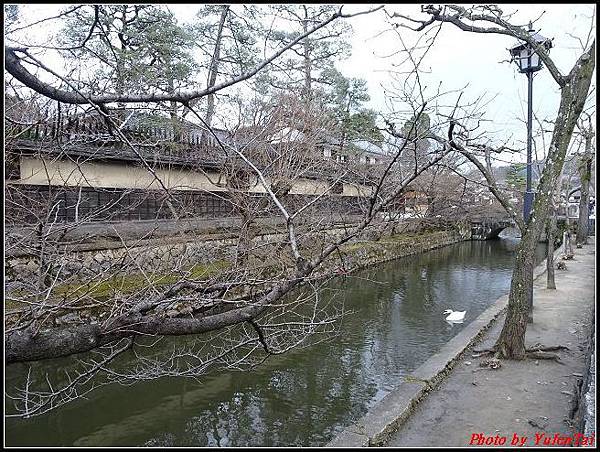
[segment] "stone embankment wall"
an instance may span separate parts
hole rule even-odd
[[[62,280],[70,278],[83,281],[103,272],[114,271],[120,267],[129,269],[134,272],[170,272],[175,268],[183,269],[198,265],[206,265],[216,261],[234,261],[237,236],[233,233],[220,233],[198,234],[187,234],[188,240],[180,236],[120,241],[100,241],[93,243],[79,243],[77,240],[62,246],[48,243],[45,249],[46,259],[52,267],[52,273]],[[10,286],[14,286],[14,281],[35,281],[38,277],[40,258],[13,250],[6,258],[6,278]],[[254,243],[265,243],[282,234],[263,234],[256,235]],[[341,232],[345,229],[339,227],[331,227],[326,229],[331,233]]]
[[[216,261],[234,262],[237,238],[216,236],[212,238],[203,237],[190,241],[178,241],[173,243],[140,241],[125,247],[107,247],[102,249],[59,251],[49,254],[53,271],[61,280],[72,279],[84,281],[103,272],[110,272],[120,268],[127,268],[131,271],[169,272],[176,268],[183,269],[198,265],[206,265]],[[392,235],[388,232],[380,237],[372,237],[359,241],[354,241],[340,247],[340,253],[329,257],[318,270],[317,274],[326,274],[332,271],[344,273],[402,257],[427,251],[471,238],[468,226],[458,226],[453,228],[439,231],[419,232],[417,228],[409,228],[401,233]],[[36,281],[39,271],[39,258],[21,255],[5,259],[8,290],[21,286],[19,282]],[[265,243],[275,238],[275,234],[262,234],[253,239],[258,243]],[[345,228],[330,228],[327,232],[334,235],[343,233]]]
[[[471,239],[470,232],[466,227],[447,230],[427,232],[415,234],[401,234],[384,237],[377,241],[366,241],[356,242],[342,248],[342,261],[338,258],[325,261],[319,273],[327,273],[331,271],[353,271],[403,257],[421,253],[452,244]]]
[[[52,266],[62,280],[73,277],[79,280],[84,280],[100,273],[113,269],[121,263],[134,271],[143,269],[147,271],[167,271],[176,265],[180,268],[227,258],[231,248],[235,243],[235,239],[224,239],[196,242],[188,242],[169,244],[159,244],[113,248],[56,253],[52,258]],[[16,279],[23,281],[31,280],[37,277],[39,269],[39,259],[29,256],[6,258],[6,275],[9,282]]]

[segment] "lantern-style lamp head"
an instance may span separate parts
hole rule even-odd
[[[521,43],[510,49],[510,51],[512,58],[517,64],[521,73],[526,73],[539,71],[542,67],[542,63],[538,55],[528,43]],[[532,24],[530,22],[528,31],[538,44],[544,46],[547,51],[552,47],[552,41],[535,32],[532,28]]]

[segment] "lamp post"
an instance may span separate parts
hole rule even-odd
[[[528,81],[528,107],[527,130],[527,161],[526,190],[524,196],[523,216],[525,224],[529,222],[535,195],[532,189],[532,101],[533,73],[542,69],[542,63],[539,56],[530,44],[526,42],[517,45],[510,49],[511,57],[517,64],[519,72],[527,74]],[[548,51],[552,46],[552,42],[534,31],[530,22],[528,31],[537,44],[542,45]],[[533,307],[533,284],[530,285],[528,298],[529,314],[528,323],[533,321],[532,311]],[[529,270],[533,273],[533,267]]]

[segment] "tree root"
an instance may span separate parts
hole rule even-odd
[[[553,351],[564,350],[568,350],[570,349],[566,346],[561,345],[551,346],[545,346],[541,344],[538,343],[532,346],[533,347],[526,348],[526,352],[536,352],[540,351],[544,352]]]
[[[495,354],[496,352],[496,350],[492,349],[479,349],[481,350],[475,349],[473,351],[472,358],[477,358],[482,356],[486,356],[491,354]]]
[[[541,359],[552,360],[560,364],[564,364],[560,359],[559,355],[552,353],[546,353],[551,351],[566,350],[570,349],[566,346],[561,345],[549,346],[545,346],[538,343],[533,346],[526,349],[527,357],[535,359]]]
[[[564,364],[560,359],[560,358],[557,354],[544,352],[542,351],[533,351],[529,352],[529,350],[526,354],[527,358],[539,359],[552,360],[560,364]]]
[[[563,364],[558,355],[551,353],[546,353],[552,351],[565,350],[569,350],[569,348],[563,345],[545,346],[539,343],[537,343],[530,347],[526,347],[526,357],[536,359],[552,360],[560,364]],[[499,351],[494,348],[487,349],[473,349],[472,359],[493,354],[495,358],[501,358]]]

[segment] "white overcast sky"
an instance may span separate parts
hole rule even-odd
[[[467,85],[463,98],[474,99],[483,94],[490,102],[485,109],[488,122],[483,125],[498,142],[513,136],[514,147],[524,147],[526,137],[527,99],[527,76],[517,71],[515,64],[508,62],[510,56],[507,49],[518,43],[514,38],[502,35],[466,33],[449,24],[444,24],[435,44],[426,58],[424,68],[431,73],[422,75],[423,84],[432,87],[441,83],[446,90],[459,89]],[[580,42],[567,34],[585,39],[590,30],[595,11],[593,4],[523,5],[499,5],[506,13],[516,11],[511,22],[517,24],[525,24],[537,18],[546,11],[533,27],[542,35],[554,39],[550,54],[561,72],[566,75],[582,52]],[[339,65],[345,74],[367,79],[373,107],[385,111],[385,88],[389,83],[390,59],[378,57],[396,51],[400,44],[394,31],[378,35],[380,31],[388,28],[385,13],[352,18],[354,33],[352,58]],[[555,119],[560,99],[558,87],[546,69],[536,72],[533,85],[533,112],[541,119]],[[423,18],[419,5],[386,5],[385,9],[391,14],[395,12],[413,17]],[[405,29],[399,29],[407,46],[417,38],[418,33]],[[521,157],[515,156],[514,161],[525,161],[525,153]],[[352,5],[353,10],[360,5]]]
[[[526,75],[518,73],[514,64],[507,62],[509,55],[508,48],[516,44],[516,39],[504,35],[466,33],[449,24],[444,24],[435,43],[424,62],[423,84],[433,88],[441,82],[443,90],[456,90],[467,86],[461,99],[474,99],[482,95],[489,102],[485,108],[487,121],[484,126],[493,140],[499,143],[510,138],[514,147],[524,147],[527,92]],[[383,10],[372,14],[359,16],[349,19],[354,31],[352,39],[352,56],[336,65],[347,76],[367,79],[371,99],[369,107],[386,113],[386,89],[391,86],[390,70],[393,63],[399,63],[399,57],[383,57],[399,50],[400,43]],[[553,38],[553,47],[550,53],[560,71],[566,75],[581,52],[581,45],[574,35],[586,40],[595,12],[595,4],[501,4],[502,11],[515,13],[511,22],[515,24],[525,24],[538,18],[533,27],[545,37]],[[547,70],[543,69],[535,75],[533,93],[534,112],[540,119],[554,119],[559,103],[559,89]],[[55,14],[63,5],[20,5],[21,12],[30,20]],[[169,7],[182,22],[193,20],[199,4],[169,4]],[[419,5],[391,4],[384,7],[391,14],[395,12],[423,19]],[[405,44],[409,45],[417,39],[419,33],[406,29],[399,29]],[[344,11],[352,12],[371,8],[375,5],[351,4],[344,7]],[[524,155],[513,160],[524,161]]]

